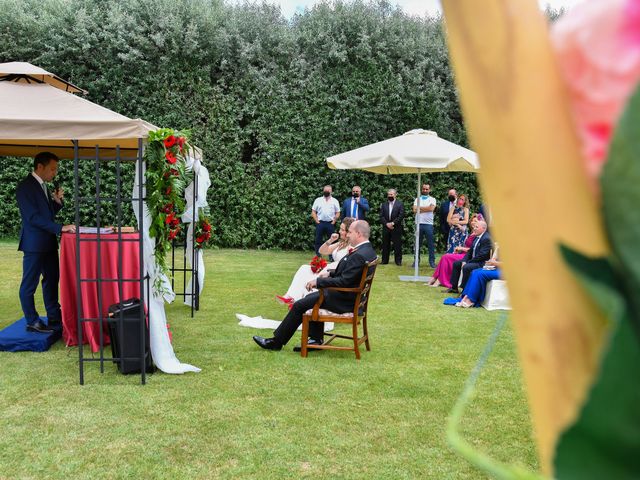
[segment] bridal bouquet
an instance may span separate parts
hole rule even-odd
[[[311,269],[313,273],[317,273],[319,272],[327,266],[327,261],[323,258],[320,256],[314,256],[311,261],[310,263]]]

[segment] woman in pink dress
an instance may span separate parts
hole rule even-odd
[[[435,270],[432,279],[426,284],[433,287],[442,286],[448,288],[452,288],[450,281],[453,263],[458,260],[462,260],[474,241],[475,237],[476,219],[482,219],[482,215],[472,215],[470,222],[472,234],[468,236],[463,246],[459,246],[455,247],[454,253],[447,253],[442,256]]]

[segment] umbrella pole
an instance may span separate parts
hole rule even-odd
[[[421,172],[419,168],[418,170],[417,198],[417,205],[415,219],[415,239],[414,262],[414,277],[417,279],[419,276],[419,263],[420,253],[419,249],[420,247],[419,243],[420,227],[419,221],[420,217],[421,199]]]
[[[414,261],[414,276],[399,276],[400,281],[410,281],[414,282],[421,281],[426,282],[432,277],[419,277],[419,267],[418,263],[419,259],[419,243],[420,227],[419,220],[420,216],[421,176],[421,170],[418,169],[417,199],[416,203],[415,230],[415,238]]]

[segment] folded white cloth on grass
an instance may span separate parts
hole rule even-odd
[[[275,330],[279,326],[281,322],[275,320],[265,319],[260,316],[254,317],[250,317],[244,314],[236,313],[236,317],[239,321],[239,325],[245,327],[260,329],[268,329]],[[334,323],[330,322],[326,322],[324,325],[324,331],[329,331],[334,329]],[[297,330],[301,330],[302,326],[300,325]]]

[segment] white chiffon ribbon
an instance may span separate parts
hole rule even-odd
[[[150,347],[153,360],[156,366],[165,373],[174,374],[181,374],[187,372],[199,372],[202,370],[187,363],[181,363],[176,357],[170,341],[166,323],[166,315],[164,307],[164,301],[171,303],[175,298],[169,279],[157,269],[154,257],[155,240],[148,235],[151,223],[151,217],[145,201],[143,205],[143,222],[139,217],[138,197],[140,181],[139,174],[140,165],[138,159],[132,197],[134,210],[140,232],[143,236],[144,256],[144,272],[149,278],[145,280],[145,291],[151,291],[151,298],[147,298],[147,305],[149,318],[150,340]],[[163,287],[164,295],[155,294],[153,289],[156,279],[160,279]],[[146,188],[143,181],[143,197],[146,197]]]
[[[185,196],[186,206],[184,214],[181,216],[182,222],[189,224],[186,237],[186,245],[185,254],[188,268],[193,268],[192,262],[193,254],[193,238],[194,222],[199,221],[199,211],[207,206],[207,192],[211,184],[208,170],[204,166],[199,159],[188,155],[185,159],[187,169],[192,169],[194,174],[194,179],[185,190]],[[205,267],[201,248],[195,250],[195,262],[197,263],[198,283],[198,295],[202,292],[204,286],[205,272]],[[192,293],[192,278],[190,278],[185,290],[184,304],[191,305],[191,300],[187,300]],[[197,177],[197,197],[194,205],[194,184]]]

